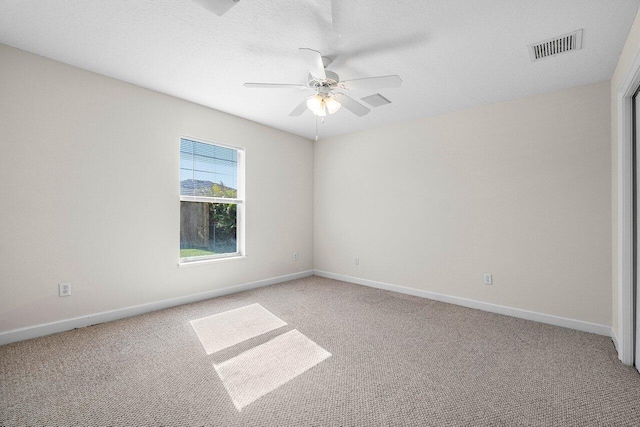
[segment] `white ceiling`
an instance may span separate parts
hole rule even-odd
[[[308,111],[298,118],[287,114],[310,93],[297,89],[246,89],[242,82],[306,83],[308,70],[296,54],[299,47],[313,48],[334,59],[331,68],[342,80],[399,73],[403,80],[403,87],[378,91],[393,103],[372,110],[368,116],[358,118],[343,108],[319,126],[320,138],[344,133],[610,79],[636,13],[640,0],[338,0],[340,35],[332,29],[330,0],[243,0],[220,18],[191,0],[0,0],[0,42],[57,60],[310,138],[315,137],[315,117]],[[531,63],[526,45],[583,28],[583,50]],[[351,91],[350,96],[358,100],[372,93]]]

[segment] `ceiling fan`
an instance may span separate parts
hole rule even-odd
[[[309,80],[307,85],[270,83],[243,83],[246,88],[268,88],[277,89],[288,88],[311,89],[317,93],[308,97],[303,101],[291,112],[289,116],[298,116],[308,109],[318,116],[323,117],[328,113],[333,114],[343,106],[357,116],[364,116],[371,110],[338,90],[375,90],[383,88],[395,88],[401,86],[402,82],[400,76],[394,75],[340,81],[338,74],[325,68],[331,64],[331,59],[322,56],[319,52],[306,48],[300,48],[299,53],[309,70]]]

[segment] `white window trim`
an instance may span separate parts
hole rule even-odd
[[[233,253],[218,254],[193,257],[179,257],[178,266],[201,264],[208,262],[242,258],[246,258],[245,238],[246,216],[245,179],[245,158],[246,154],[244,148],[205,140],[184,135],[180,135],[179,140],[185,139],[200,143],[212,145],[235,150],[238,155],[237,162],[238,168],[237,187],[237,198],[232,199],[227,198],[192,196],[186,196],[180,195],[180,201],[208,203],[231,203],[236,204],[237,208],[236,213],[236,219],[237,223],[236,232],[237,251]],[[180,181],[180,176],[178,173],[178,181]],[[177,146],[179,151],[180,144]]]

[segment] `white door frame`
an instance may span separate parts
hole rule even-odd
[[[618,118],[618,259],[618,335],[617,339],[619,359],[626,365],[632,365],[634,361],[634,333],[633,252],[633,184],[633,161],[632,157],[633,149],[633,96],[640,85],[640,48],[636,53],[632,63],[620,85],[617,94]]]

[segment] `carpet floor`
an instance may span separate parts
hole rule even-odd
[[[620,363],[610,338],[312,276],[307,278],[0,347],[0,425],[67,426],[447,426],[640,426],[640,374]],[[260,346],[294,330],[331,355],[238,411],[215,368],[238,355],[261,354]],[[208,355],[189,321],[258,303],[287,325]]]

